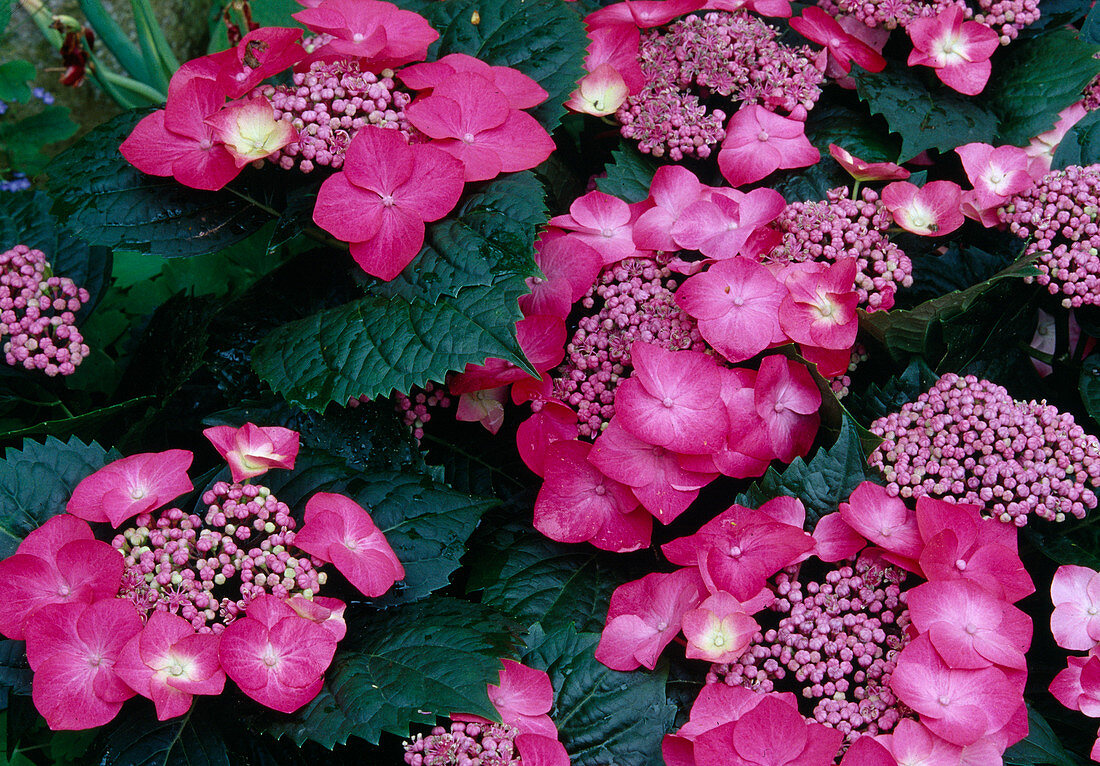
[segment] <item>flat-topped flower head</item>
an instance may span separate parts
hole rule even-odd
[[[731,185],[735,187],[761,180],[776,170],[804,167],[815,164],[820,158],[820,153],[805,136],[805,123],[780,116],[758,105],[743,105],[728,122],[718,161],[722,174]]]
[[[942,82],[960,93],[973,96],[982,92],[991,74],[990,58],[1000,43],[997,33],[984,24],[968,20],[959,5],[949,4],[935,16],[914,19],[906,28],[914,46],[907,62],[910,66],[921,65],[933,67],[937,76]]]
[[[911,233],[927,236],[943,236],[956,230],[963,224],[964,217],[961,211],[961,187],[952,181],[933,181],[919,188],[910,182],[901,181],[888,184],[882,191],[882,200],[898,225]]]
[[[227,675],[250,697],[264,705],[280,712],[291,713],[313,699],[321,690],[324,673],[331,662],[336,648],[336,640],[330,631],[313,621],[298,614],[281,599],[266,595],[253,600],[246,615],[230,624],[220,636],[219,660]]]
[[[109,522],[116,527],[131,517],[160,508],[194,487],[187,474],[194,456],[190,451],[174,449],[158,453],[143,453],[116,460],[82,480],[74,490],[65,510],[73,515],[92,522]]]
[[[257,96],[229,104],[206,119],[215,129],[214,137],[233,155],[238,167],[269,156],[296,140],[299,134],[290,122],[276,119],[274,109],[266,98]]]
[[[908,170],[890,162],[871,163],[861,159],[835,144],[829,144],[829,155],[839,164],[856,180],[862,182],[880,180],[905,180],[911,175]]]
[[[386,281],[393,280],[418,253],[423,245],[426,221],[435,221],[447,215],[457,203],[464,187],[462,164],[437,147],[427,144],[409,145],[399,131],[366,125],[357,132],[347,150],[343,170],[325,180],[318,194],[312,218],[320,227],[349,244],[352,256],[366,272]]]
[[[140,695],[152,700],[156,708],[158,720],[165,720],[181,715],[190,709],[193,695],[218,695],[224,690],[225,676],[218,657],[219,638],[212,634],[197,634],[188,621],[174,614],[159,611],[153,613],[141,631],[125,644],[115,665],[114,670],[124,682]]]
[[[299,446],[299,433],[290,429],[276,426],[261,427],[248,422],[239,428],[228,426],[217,426],[205,429],[203,433],[229,465],[233,481],[239,482],[262,475],[272,468],[293,469]]]
[[[306,505],[304,523],[294,537],[294,545],[324,561],[330,562],[364,595],[374,598],[385,594],[396,581],[405,578],[404,569],[385,537],[365,510],[351,499],[339,494],[320,492],[313,495]]]

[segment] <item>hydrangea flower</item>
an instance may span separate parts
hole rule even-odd
[[[262,427],[247,422],[239,428],[228,426],[217,426],[205,429],[203,433],[229,465],[233,482],[239,482],[262,475],[272,468],[293,469],[299,446],[299,434],[291,429],[274,426]]]
[[[116,527],[131,517],[152,511],[165,505],[180,495],[194,489],[187,473],[193,459],[193,452],[174,449],[163,452],[136,454],[111,463],[82,480],[74,490],[65,509],[72,515],[94,522],[109,522]]]
[[[923,65],[934,68],[936,76],[945,84],[963,94],[973,96],[983,91],[992,69],[990,58],[1001,42],[993,29],[975,21],[966,21],[964,11],[957,5],[951,4],[934,16],[914,19],[906,28],[914,47],[907,62],[910,66]]]

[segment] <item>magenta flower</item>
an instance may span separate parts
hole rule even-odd
[[[700,490],[716,477],[716,473],[696,473],[683,468],[677,454],[643,441],[630,434],[614,417],[593,445],[588,460],[604,475],[630,487],[637,500],[663,524],[669,524],[686,509],[698,495]]]
[[[574,200],[567,215],[560,215],[550,219],[549,224],[574,232],[571,236],[595,249],[601,256],[603,265],[609,265],[621,260],[639,255],[632,236],[634,216],[630,205],[620,199],[599,191],[592,191]]]
[[[239,428],[228,426],[218,426],[205,429],[203,433],[230,467],[233,482],[239,482],[262,475],[272,468],[293,469],[299,446],[299,433],[290,429],[275,426],[261,427],[248,422]]]
[[[1058,645],[1064,649],[1090,651],[1100,642],[1100,574],[1086,567],[1074,565],[1062,565],[1056,572],[1051,583],[1051,598],[1055,608],[1051,617],[1051,631]]]
[[[550,136],[535,119],[525,112],[512,108],[505,94],[488,79],[478,74],[463,72],[447,78],[434,87],[430,96],[418,99],[407,107],[405,113],[412,125],[433,139],[432,144],[455,157],[463,164],[465,182],[491,179],[503,172],[514,172],[534,167],[546,159],[555,147]]]
[[[448,214],[458,202],[464,183],[461,163],[434,146],[421,144],[409,145],[398,131],[367,125],[358,131],[347,149],[343,170],[325,180],[318,194],[312,218],[319,226],[343,241],[351,242],[351,255],[366,272],[386,281],[392,280],[419,253],[424,240],[425,222],[438,220]]]
[[[360,592],[369,597],[376,598],[387,592],[396,581],[405,578],[404,569],[382,532],[363,508],[349,498],[339,494],[320,492],[313,495],[306,505],[303,526],[295,533],[293,545],[323,561],[332,563]]]
[[[918,527],[916,513],[908,508],[901,498],[889,495],[885,488],[872,482],[864,481],[851,493],[848,502],[839,504],[839,518],[859,535],[894,555],[889,560],[910,570],[915,568],[914,562],[919,559],[924,548]]]
[[[691,277],[676,291],[676,303],[698,321],[699,332],[709,344],[732,363],[752,358],[774,343],[785,341],[785,336],[780,326],[780,307],[786,296],[786,290],[769,269],[751,258],[737,257],[716,262],[706,271]]]
[[[915,47],[907,59],[908,66],[921,65],[933,67],[938,78],[951,88],[966,95],[976,95],[982,92],[991,73],[990,57],[1000,44],[998,34],[984,24],[966,20],[963,10],[955,5],[949,5],[933,17],[917,17],[905,27]]]
[[[821,405],[821,394],[805,366],[779,355],[768,355],[761,361],[756,381],[754,398],[757,414],[762,418],[775,455],[784,462],[790,462],[796,456],[806,454],[815,437],[820,419],[818,411]]]
[[[680,453],[705,453],[718,451],[728,426],[725,408],[714,406],[719,403],[722,387],[722,378],[719,367],[712,357],[697,351],[669,351],[652,344],[636,341],[630,349],[635,371],[631,378],[621,383],[616,393],[616,413],[625,429],[641,440]]]
[[[590,31],[607,26],[630,25],[644,29],[663,25],[680,16],[702,8],[706,0],[627,0],[607,6],[589,14],[584,20]]]
[[[898,764],[926,764],[930,766],[955,766],[963,764],[994,764],[1001,759],[1002,751],[990,738],[962,747],[940,738],[919,722],[903,717],[890,735],[881,735],[876,739],[887,744],[891,754]],[[862,737],[857,742],[867,741],[870,737]],[[858,763],[852,766],[863,766]]]
[[[741,602],[728,593],[718,592],[705,599],[697,608],[683,614],[683,631],[688,643],[685,656],[692,659],[700,659],[715,663],[727,663],[735,661],[749,645],[754,635],[761,627],[745,610]]]
[[[331,35],[335,38],[312,54],[310,60],[353,58],[365,59],[364,68],[374,71],[396,67],[414,61],[421,61],[427,57],[427,48],[440,36],[423,17],[413,12],[399,9],[395,4],[379,0],[323,0],[291,16],[314,32]]]
[[[194,488],[187,474],[193,459],[193,452],[174,449],[159,453],[141,453],[114,461],[82,480],[74,490],[66,508],[70,514],[92,522],[109,522],[115,527],[133,516],[155,510]]]
[[[535,261],[543,273],[543,277],[526,279],[531,292],[519,298],[519,305],[525,316],[548,315],[565,319],[572,309],[573,304],[580,300],[593,285],[602,267],[602,259],[599,253],[575,236],[566,235],[558,230],[550,229],[540,237],[535,246]]]
[[[106,724],[117,715],[125,701],[136,694],[115,672],[114,667],[125,644],[141,630],[141,617],[130,601],[108,597],[90,604],[81,602],[54,604],[39,609],[29,620],[26,627],[27,657],[34,672],[32,694],[35,706],[52,730],[92,728]]]
[[[804,346],[833,350],[847,351],[854,345],[858,331],[858,317],[856,309],[860,298],[854,287],[857,270],[857,258],[843,257],[830,265],[815,262],[793,265],[785,271],[784,284],[788,292],[782,303],[779,314],[779,322],[786,336]]]
[[[698,766],[831,766],[843,740],[843,734],[835,729],[806,721],[790,701],[778,695],[761,695],[761,701],[732,722],[722,724],[698,735],[694,742],[694,756]]]
[[[653,573],[642,578],[619,586],[612,594],[605,626],[595,653],[596,660],[615,670],[630,671],[642,666],[653,669],[661,652],[680,632],[682,616],[702,601],[705,590],[696,569],[686,568],[670,573]]]
[[[300,594],[296,594],[285,601],[296,613],[320,625],[330,632],[337,641],[342,640],[346,634],[347,628],[344,616],[346,604],[339,599],[327,597],[315,596],[310,600]]]
[[[1090,655],[1085,657],[1068,657],[1068,667],[1059,672],[1049,687],[1049,691],[1067,708],[1079,711],[1090,717],[1100,717],[1100,658]]]
[[[829,155],[836,161],[857,181],[894,180],[903,180],[910,177],[909,171],[891,162],[869,163],[853,155],[846,150],[834,144],[829,144]]]
[[[12,639],[23,640],[28,619],[39,609],[52,604],[87,603],[114,596],[118,592],[124,568],[122,556],[109,544],[95,540],[88,523],[69,515],[62,514],[51,518],[43,525],[29,534],[19,546],[15,554],[0,562],[0,601],[5,605],[0,611],[0,633]]]
[[[605,63],[613,68],[627,87],[629,94],[633,95],[642,91],[645,86],[647,79],[640,66],[640,55],[641,36],[639,28],[632,24],[618,24],[588,30],[589,41],[584,66],[585,71],[592,73]]]
[[[1039,165],[1039,172],[1032,174],[1037,176],[1050,169],[1053,159],[1053,155],[1069,130],[1079,122],[1088,113],[1084,106],[1083,101],[1077,101],[1058,113],[1059,118],[1054,127],[1032,138],[1028,146],[1023,149],[1033,161]]]
[[[477,58],[462,53],[451,53],[440,59],[403,68],[398,75],[408,88],[418,91],[428,90],[456,74],[466,73],[475,74],[490,80],[504,95],[513,109],[524,109],[536,106],[548,98],[548,93],[533,79],[516,69],[505,66],[492,66]]]
[[[140,695],[152,700],[156,708],[158,720],[166,720],[183,714],[190,708],[193,695],[218,695],[224,690],[225,676],[218,659],[219,637],[211,633],[197,634],[187,620],[169,612],[153,611],[143,629],[125,644],[113,668],[123,681]]]
[[[143,118],[118,148],[129,163],[144,173],[155,176],[170,176],[188,187],[205,190],[219,190],[238,175],[242,169],[223,143],[217,140],[215,128],[205,120],[220,110],[225,102],[225,90],[214,80],[180,71],[173,77],[166,107]]]
[[[822,561],[829,562],[834,562],[853,557],[866,546],[867,540],[843,520],[838,511],[823,516],[814,528],[813,535],[815,542],[814,555]]]
[[[214,79],[230,99],[236,99],[246,95],[264,80],[287,69],[305,57],[306,53],[299,43],[303,31],[297,28],[261,27],[247,33],[237,45],[230,49],[191,60],[183,64],[179,71],[192,75]]]
[[[499,674],[498,685],[489,685],[487,691],[490,700],[500,715],[503,723],[514,727],[522,733],[536,734],[556,740],[558,735],[557,728],[548,714],[553,705],[553,688],[549,677],[545,671],[535,669],[509,659],[502,659],[503,667]]]
[[[555,738],[528,733],[521,733],[516,737],[515,742],[521,762],[526,766],[570,766],[570,760],[563,744]]]
[[[246,615],[230,623],[220,635],[219,660],[226,673],[248,696],[266,706],[284,713],[292,713],[314,698],[322,689],[324,672],[332,661],[337,642],[331,632],[312,620],[302,617],[282,600],[274,596],[263,595],[250,601]]]
[[[919,188],[910,182],[900,181],[889,184],[882,190],[881,200],[897,224],[906,230],[915,234],[927,236],[943,236],[959,228],[964,220],[961,210],[961,187],[952,181],[932,181]]]
[[[545,479],[536,499],[534,509],[534,527],[547,536],[557,541],[571,543],[588,541],[599,548],[616,552],[634,551],[650,543],[653,517],[640,508],[630,488],[605,476],[587,460],[592,446],[576,440],[557,440],[547,447],[543,465]]]
[[[671,231],[687,207],[710,196],[710,188],[701,183],[693,172],[679,165],[663,165],[657,169],[650,185],[650,199],[653,205],[639,215],[633,229],[633,241],[637,247],[647,250],[675,251],[679,249]]]
[[[766,224],[775,220],[786,207],[783,197],[772,189],[762,188],[743,194],[730,195],[715,193],[706,199],[690,204],[683,210],[670,231],[673,238],[680,248],[698,250],[707,258],[726,259],[748,253],[745,246],[755,232]]]
[[[932,732],[957,745],[970,745],[1006,725],[1019,706],[1022,693],[1023,675],[1008,676],[998,668],[964,669],[950,667],[937,653],[928,635],[920,635],[908,644],[898,657],[897,665],[891,677],[890,686],[905,704],[921,715],[921,722]]]
[[[869,72],[880,72],[886,67],[886,61],[880,54],[864,42],[846,32],[834,18],[816,6],[809,6],[803,12],[802,16],[791,19],[790,26],[811,41],[826,46],[830,57],[846,76],[850,71],[852,61]]]
[[[820,152],[806,139],[804,123],[775,114],[758,105],[743,105],[728,122],[718,161],[722,174],[731,185],[735,187],[761,180],[776,170],[803,167],[815,164],[820,159]]]
[[[565,440],[576,440],[579,434],[576,413],[566,405],[553,401],[546,401],[538,412],[533,412],[530,417],[518,426],[516,435],[517,449],[521,458],[530,470],[541,477],[545,475],[545,461],[549,445],[556,441]]]
[[[1001,223],[996,211],[1012,196],[1029,188],[1034,182],[1029,170],[1033,161],[1024,149],[1012,146],[993,147],[982,143],[971,143],[956,148],[974,190],[963,193],[962,210],[965,215],[979,221],[988,228]]]

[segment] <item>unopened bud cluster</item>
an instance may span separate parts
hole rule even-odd
[[[409,766],[523,766],[513,741],[518,733],[515,728],[504,724],[469,722],[471,723],[453,722],[448,729],[440,726],[434,727],[428,736],[417,735],[415,739],[404,743],[405,754],[404,761]]]

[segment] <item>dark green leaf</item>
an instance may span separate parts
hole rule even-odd
[[[991,80],[984,95],[998,119],[996,143],[1025,146],[1030,138],[1053,128],[1059,112],[1080,99],[1082,90],[1100,71],[1100,60],[1091,58],[1100,48],[1080,40],[1075,30],[1064,28],[1056,28],[1027,40],[1018,41],[1006,49],[1004,60],[998,62],[996,77]]]
[[[169,256],[186,256],[217,252],[248,237],[273,218],[253,202],[228,190],[213,192],[190,189],[169,178],[148,176],[129,165],[117,149],[146,111],[130,111],[94,129],[78,143],[55,158],[47,168],[49,190],[55,198],[54,213],[65,219],[76,235],[91,243]],[[272,167],[259,172],[248,167],[232,185],[239,193],[268,205],[282,184],[281,171]]]
[[[1096,45],[1100,45],[1100,10],[1093,4],[1086,17],[1081,29],[1081,39],[1088,43]],[[1048,11],[1045,4],[1043,8],[1044,13]]]
[[[45,421],[33,425],[7,431],[0,433],[0,440],[8,440],[24,436],[47,435],[66,437],[78,431],[84,432],[91,428],[116,420],[119,416],[128,411],[153,402],[156,397],[144,396],[84,413],[80,415]]]
[[[672,730],[676,707],[666,699],[665,687],[667,668],[660,666],[654,671],[641,670],[627,673],[611,670],[596,660],[593,653],[600,637],[598,633],[577,633],[571,625],[545,635],[540,625],[534,627],[528,637],[529,650],[523,657],[524,663],[547,672],[555,690],[555,701],[551,716],[557,725],[573,766],[602,766],[606,764],[662,764],[661,744],[662,736]]]
[[[1085,166],[1100,162],[1100,112],[1094,111],[1087,114],[1068,131],[1055,150],[1052,162],[1052,169],[1063,169],[1070,165],[1078,165]]]
[[[797,458],[780,473],[773,468],[735,499],[737,504],[755,508],[774,497],[785,495],[800,498],[806,508],[808,522],[812,525],[823,516],[836,510],[839,503],[847,500],[853,490],[863,481],[879,481],[869,469],[856,424],[850,419],[844,418],[836,444],[828,448],[820,447],[808,463],[803,458]]]
[[[899,411],[904,404],[914,401],[935,383],[938,377],[921,357],[915,357],[900,376],[892,376],[883,383],[872,382],[863,392],[850,394],[844,401],[849,410],[863,422],[870,424],[875,420],[890,413]]]
[[[584,73],[582,67],[588,41],[582,21],[572,9],[555,0],[460,0],[446,3],[401,3],[425,15],[442,37],[431,47],[429,58],[439,58],[451,53],[466,53],[492,65],[513,67],[533,78],[550,96],[543,103],[530,111],[548,131],[553,131],[565,113],[564,104]]]
[[[1091,519],[1081,522],[1071,519],[1056,526],[1048,524],[1030,524],[1022,530],[1022,534],[1030,541],[1037,550],[1058,564],[1068,564],[1100,569],[1100,531]]]
[[[790,203],[798,201],[818,201],[827,200],[827,191],[839,187],[850,187],[852,180],[833,160],[825,158],[809,167],[788,175],[775,185],[775,189]]]
[[[919,247],[927,244],[927,238],[922,242],[917,242],[915,247],[909,247],[909,241],[897,236],[896,242],[910,256],[913,266],[913,285],[903,290],[899,298],[906,300],[911,305],[916,302],[938,298],[954,291],[963,290],[985,281],[1011,265],[1023,250],[1023,242],[1019,239],[1009,235],[988,243],[984,248],[972,242],[952,241],[946,244],[946,252],[940,252],[940,247]]]
[[[11,102],[26,102],[31,96],[31,89],[29,83],[35,79],[35,67],[25,60],[15,60],[0,64],[0,101]],[[0,7],[8,6],[10,15],[10,8],[8,0],[0,1]],[[0,27],[0,33],[4,29]]]
[[[617,197],[629,203],[641,202],[648,197],[651,183],[658,165],[651,159],[632,147],[624,146],[612,152],[611,160],[605,167],[606,177],[596,179],[598,190]]]
[[[350,398],[385,396],[395,390],[404,392],[433,380],[443,380],[448,371],[462,370],[469,363],[482,363],[488,356],[503,359],[530,370],[515,338],[515,322],[521,318],[517,298],[527,290],[522,280],[514,278],[497,285],[465,288],[454,298],[432,305],[418,299],[410,302],[398,297],[371,296],[277,328],[255,347],[252,364],[261,378],[282,396],[305,409],[322,410],[332,401],[344,405]]]
[[[7,692],[26,696],[31,694],[31,687],[33,674],[27,661],[25,649],[25,642],[6,639],[0,639],[0,686]]]
[[[1048,764],[1052,766],[1075,766],[1075,762],[1070,756],[1044,718],[1028,704],[1028,734],[1026,738],[1008,748],[1003,757],[1004,763],[1010,766],[1040,766]]]
[[[833,163],[827,151],[830,143],[837,145],[863,160],[870,162],[898,162],[900,146],[896,138],[890,134],[881,118],[874,118],[837,104],[818,105],[811,111],[806,122],[806,134],[812,144],[822,152],[822,162]]]
[[[470,553],[471,571],[467,587],[469,592],[480,591],[482,603],[501,610],[525,625],[539,623],[551,632],[570,624],[578,631],[598,631],[602,629],[611,592],[621,581],[609,574],[607,565],[595,551],[556,543],[531,530],[529,525],[510,525],[479,536]]]
[[[376,745],[383,731],[408,737],[410,723],[435,724],[437,717],[462,712],[500,720],[487,695],[486,684],[497,683],[501,658],[513,655],[513,623],[483,605],[446,598],[434,598],[371,615],[359,623],[350,623],[347,637],[340,644],[319,696],[292,717],[275,719],[269,727],[273,735],[289,737],[298,744],[310,739],[326,747],[345,743],[353,734]]]
[[[537,229],[545,224],[548,216],[543,199],[543,187],[532,172],[504,175],[465,197],[459,207],[445,219],[427,226],[424,248],[403,272],[391,282],[377,284],[373,289],[376,294],[402,297],[410,301],[419,298],[435,304],[441,295],[454,296],[463,288],[489,285],[511,276],[529,277],[540,274],[532,256]]]
[[[1084,361],[1079,379],[1079,391],[1084,405],[1089,414],[1096,422],[1100,423],[1100,354],[1093,354]]]
[[[946,86],[928,87],[912,69],[895,69],[887,73],[875,74],[861,71],[855,75],[859,97],[869,105],[871,113],[884,115],[891,131],[902,137],[900,159],[907,160],[928,149],[936,149],[944,153],[969,142],[992,142],[997,130],[997,121],[994,114],[973,100],[957,93]]]
[[[119,456],[115,453],[108,453],[96,443],[86,444],[74,437],[65,442],[49,436],[43,444],[25,439],[21,450],[8,448],[0,465],[0,558],[10,557],[24,537],[52,517],[63,512],[75,486],[84,478]]]
[[[158,722],[153,714],[152,706],[147,703],[139,706],[132,703],[125,707],[122,714],[103,729],[92,748],[99,766],[230,766],[231,762],[225,743],[214,721],[201,713],[197,707],[184,716]]]

